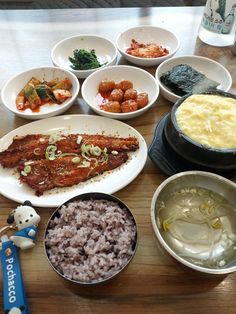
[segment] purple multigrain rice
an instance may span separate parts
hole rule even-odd
[[[136,228],[135,223],[131,215],[125,208],[121,208],[118,203],[112,201],[102,200],[83,200],[75,201],[63,206],[59,210],[59,218],[55,217],[50,223],[46,237],[46,244],[48,256],[52,264],[60,273],[69,278],[74,280],[88,282],[101,281],[115,274],[128,263],[134,252],[136,240]]]

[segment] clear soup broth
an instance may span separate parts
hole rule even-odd
[[[176,190],[167,197],[169,198],[164,199],[157,204],[157,211],[158,213],[157,222],[161,235],[171,248],[181,257],[186,260],[199,266],[210,268],[223,268],[227,265],[228,267],[236,258],[236,224],[233,222],[236,221],[236,209],[222,196],[210,190],[199,187],[187,187]]]

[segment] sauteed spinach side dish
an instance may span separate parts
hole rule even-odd
[[[107,63],[102,64],[99,62],[94,49],[90,50],[90,52],[85,50],[86,49],[75,49],[73,52],[73,57],[69,56],[68,60],[72,63],[71,68],[75,70],[85,70],[94,69],[102,66]]]

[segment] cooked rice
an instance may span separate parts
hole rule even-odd
[[[115,202],[104,200],[86,200],[84,201],[75,201],[63,206],[59,211],[59,218],[55,217],[50,223],[46,237],[47,252],[50,260],[54,267],[62,274],[70,279],[89,282],[100,281],[109,277],[116,273],[127,264],[134,252],[136,237],[136,227],[133,219],[129,212],[124,208],[122,208]]]

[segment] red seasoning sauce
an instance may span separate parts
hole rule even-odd
[[[32,112],[36,113],[40,112],[40,110],[41,106],[46,105],[54,105],[56,104],[52,101],[41,101],[41,103],[35,107],[33,109],[31,106],[28,101],[23,104],[18,104],[16,105],[18,110],[23,111],[28,110],[26,109],[30,109]]]
[[[109,102],[109,98],[111,93],[111,91],[109,92],[99,92],[96,96],[96,104],[100,109],[104,104]]]

